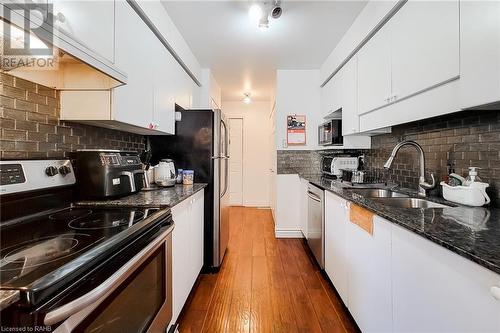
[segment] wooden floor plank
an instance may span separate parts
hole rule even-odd
[[[251,323],[250,332],[256,333],[259,332],[273,332],[274,319],[273,318],[272,304],[270,290],[269,288],[259,288],[255,289],[252,289],[252,293],[251,295],[252,299],[251,306]]]
[[[346,332],[358,332],[359,329],[350,316],[347,311],[343,303],[340,298],[330,285],[329,281],[327,281],[325,277],[318,271],[317,275],[323,286],[325,291],[331,302],[340,319],[343,326]]]
[[[212,333],[255,332],[277,332],[282,333],[297,332],[358,332],[357,328],[336,293],[323,275],[303,240],[299,239],[275,239],[274,234],[274,224],[270,210],[239,207],[231,207],[230,212],[230,236],[228,248],[221,270],[216,274],[204,274],[200,276],[195,290],[193,290],[180,321],[179,332],[184,333],[208,332]]]
[[[227,323],[227,333],[247,333],[250,331],[251,309],[251,294],[250,290],[238,289],[232,291],[232,295],[230,309],[228,316]]]
[[[308,292],[315,311],[321,328],[323,332],[340,333],[344,332],[344,328],[338,315],[328,297],[324,291],[320,289],[309,289]]]

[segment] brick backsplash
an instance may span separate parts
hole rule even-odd
[[[348,155],[357,156],[364,153],[366,154],[367,150],[348,150],[327,149],[323,150],[277,150],[277,174],[298,174],[302,175],[321,174],[321,161],[322,155]]]
[[[382,169],[393,148],[401,140],[413,140],[419,143],[424,149],[426,161],[426,176],[429,180],[429,172],[434,173],[437,184],[441,181],[447,172],[447,164],[451,164],[457,174],[467,176],[469,166],[480,166],[479,175],[484,182],[490,183],[490,187],[487,191],[497,207],[500,202],[500,110],[486,111],[471,110],[459,112],[447,115],[396,126],[392,128],[392,133],[372,137],[372,148],[366,159],[366,168],[377,169]],[[404,187],[416,189],[418,185],[418,178],[419,162],[416,150],[412,147],[403,147],[394,161],[392,170],[385,171],[388,179]],[[432,194],[440,194],[441,190],[439,184]]]
[[[117,149],[141,151],[145,149],[145,136],[115,130],[68,122],[59,120],[60,108],[60,96],[57,90],[47,87],[0,72],[0,126],[1,134],[0,147],[2,159],[51,158],[60,158],[67,157],[70,152],[79,149]]]

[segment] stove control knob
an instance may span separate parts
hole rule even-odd
[[[64,165],[59,168],[59,172],[62,176],[66,176],[67,174],[71,173],[71,168],[65,165]]]
[[[53,166],[50,166],[46,168],[45,171],[46,174],[51,177],[56,175],[58,174],[58,170],[57,168]]]

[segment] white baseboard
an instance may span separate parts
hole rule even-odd
[[[304,235],[303,235],[301,230],[295,229],[275,229],[275,237],[278,238],[304,238]]]

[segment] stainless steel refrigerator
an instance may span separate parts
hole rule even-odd
[[[172,158],[177,168],[194,170],[194,181],[209,184],[205,190],[204,256],[204,271],[217,271],[222,263],[227,246],[229,237],[229,131],[228,124],[221,110],[179,110],[182,119],[176,123],[174,136],[153,136],[149,137],[152,153],[152,160],[153,165],[163,158]]]

